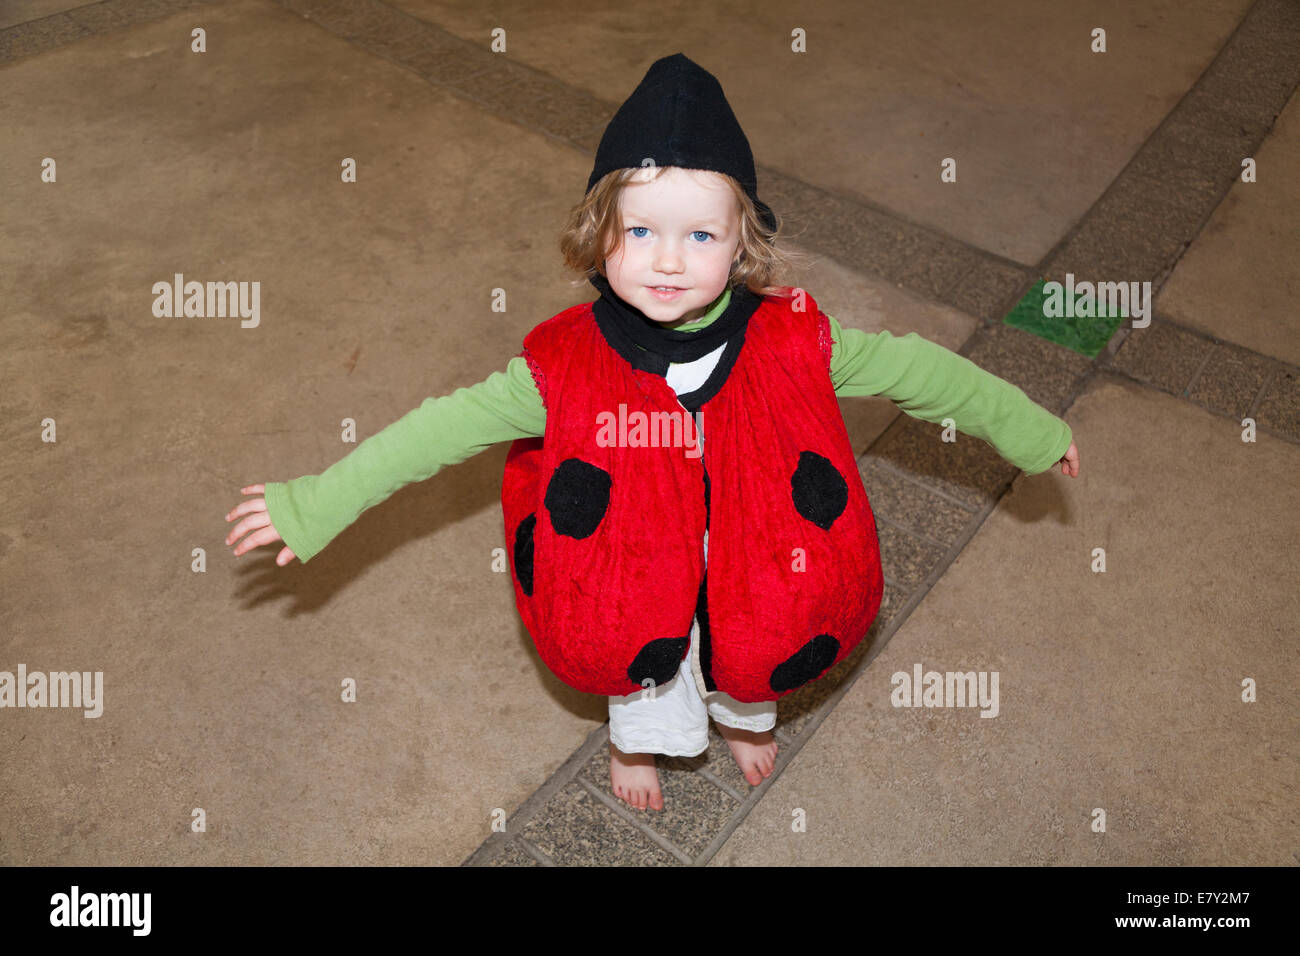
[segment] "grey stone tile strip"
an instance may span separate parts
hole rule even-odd
[[[67,44],[138,23],[160,18],[182,10],[208,4],[214,0],[107,0],[99,3],[92,3],[23,23],[0,29],[0,64],[52,50]]]
[[[1300,367],[1248,350],[1170,321],[1157,313],[1148,329],[1121,329],[1115,338],[1113,353],[1104,353],[1098,367],[1105,372],[1170,394],[1238,425],[1246,418],[1254,419],[1257,434],[1300,445]]]

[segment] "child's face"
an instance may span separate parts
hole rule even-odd
[[[638,176],[626,185],[618,200],[623,229],[620,244],[605,262],[605,272],[615,293],[649,318],[671,328],[700,318],[725,288],[739,243],[739,212],[737,201],[724,179],[712,172],[668,167],[651,183]],[[664,295],[654,291],[659,286],[677,287],[680,291]]]

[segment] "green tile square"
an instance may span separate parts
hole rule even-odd
[[[1045,315],[1045,303],[1049,297],[1045,292],[1046,280],[1040,279],[1013,308],[1003,320],[1005,324],[1024,330],[1093,359],[1103,350],[1113,334],[1128,317],[1124,315],[1073,316],[1051,317]],[[1104,313],[1107,304],[1094,302],[1091,310]],[[1083,293],[1075,289],[1075,312]],[[1063,300],[1067,290],[1063,286],[1058,297]]]

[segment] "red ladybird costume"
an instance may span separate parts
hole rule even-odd
[[[707,691],[722,691],[740,702],[772,701],[818,677],[849,654],[867,631],[880,606],[883,582],[875,524],[830,379],[832,343],[828,320],[809,296],[761,298],[736,284],[724,315],[703,331],[685,333],[663,328],[617,296],[602,273],[590,279],[603,296],[542,322],[525,337],[524,352],[547,411],[544,436],[515,440],[507,458],[501,498],[517,606],[544,662],[562,681],[579,690],[617,698],[673,679],[686,656],[694,617],[700,616],[700,672]],[[734,177],[772,233],[777,219],[757,196],[753,154],[716,78],[679,53],[657,61],[611,120],[600,142],[587,191],[612,170],[653,165],[710,170]],[[695,360],[727,343],[708,385],[680,398],[663,377],[669,363]],[[678,441],[612,442],[600,424],[605,415],[631,422],[640,413],[657,426],[678,419]],[[689,412],[698,412],[704,451],[681,444],[682,431],[693,437]],[[707,571],[702,544],[708,527]]]
[[[682,447],[602,447],[597,415],[617,411],[688,415],[662,376],[635,368],[606,341],[589,304],[573,307],[532,330],[523,348],[547,409],[545,436],[514,441],[506,463],[502,501],[518,609],[544,661],[561,680],[579,690],[614,696],[640,691],[645,677],[660,685],[672,679],[688,650],[688,637],[698,606],[701,622],[700,662],[707,689],[723,691],[741,702],[774,700],[821,675],[850,652],[867,631],[879,608],[883,586],[875,524],[830,379],[831,340],[828,321],[807,294],[801,299],[765,298],[727,349],[734,363],[721,389],[699,409],[704,456]],[[709,573],[706,580],[701,541],[708,521]]]

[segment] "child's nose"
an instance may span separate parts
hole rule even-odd
[[[682,258],[680,251],[673,245],[660,245],[656,250],[654,257],[654,268],[660,272],[671,272],[680,271]]]

